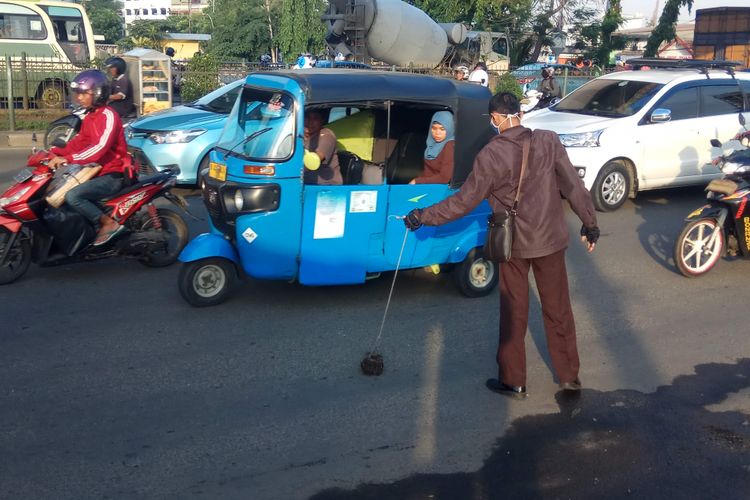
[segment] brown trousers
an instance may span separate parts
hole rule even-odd
[[[507,262],[500,265],[501,278],[500,283],[500,324],[499,345],[497,353],[500,380],[508,385],[526,386],[526,364],[525,337],[528,323],[529,299],[529,286],[528,271],[532,268],[539,293],[549,354],[559,382],[573,382],[578,376],[580,362],[577,350],[575,325],[570,300],[565,259],[565,249],[550,255],[534,259],[512,258]]]

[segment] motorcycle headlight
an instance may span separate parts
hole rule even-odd
[[[599,130],[597,131],[568,134],[559,134],[559,138],[562,144],[566,147],[596,147],[600,146],[599,142],[599,138],[603,130]]]
[[[13,195],[8,197],[0,198],[0,209],[2,209],[7,205],[11,204],[17,201],[29,191],[30,187],[25,187]]]
[[[206,132],[206,129],[194,129],[190,130],[182,130],[158,132],[153,132],[148,135],[148,137],[154,144],[164,144],[187,143],[193,140]]]

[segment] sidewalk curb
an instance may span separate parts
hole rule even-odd
[[[44,132],[24,131],[18,132],[2,131],[0,134],[0,147],[32,147],[34,146],[43,147],[44,136]]]

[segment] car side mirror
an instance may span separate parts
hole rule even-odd
[[[721,148],[722,146],[721,142],[717,139],[713,138],[715,139],[711,139],[710,142],[711,146],[718,148]]]
[[[657,108],[651,113],[650,120],[651,123],[662,123],[667,122],[671,120],[671,110],[662,108]]]

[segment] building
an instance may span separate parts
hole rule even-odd
[[[174,59],[180,60],[191,59],[195,54],[201,50],[200,43],[209,41],[211,38],[211,34],[166,33],[162,42],[164,50],[169,46],[175,50]]]
[[[122,16],[125,20],[126,27],[135,20],[165,20],[170,14],[172,0],[121,0],[122,7]]]

